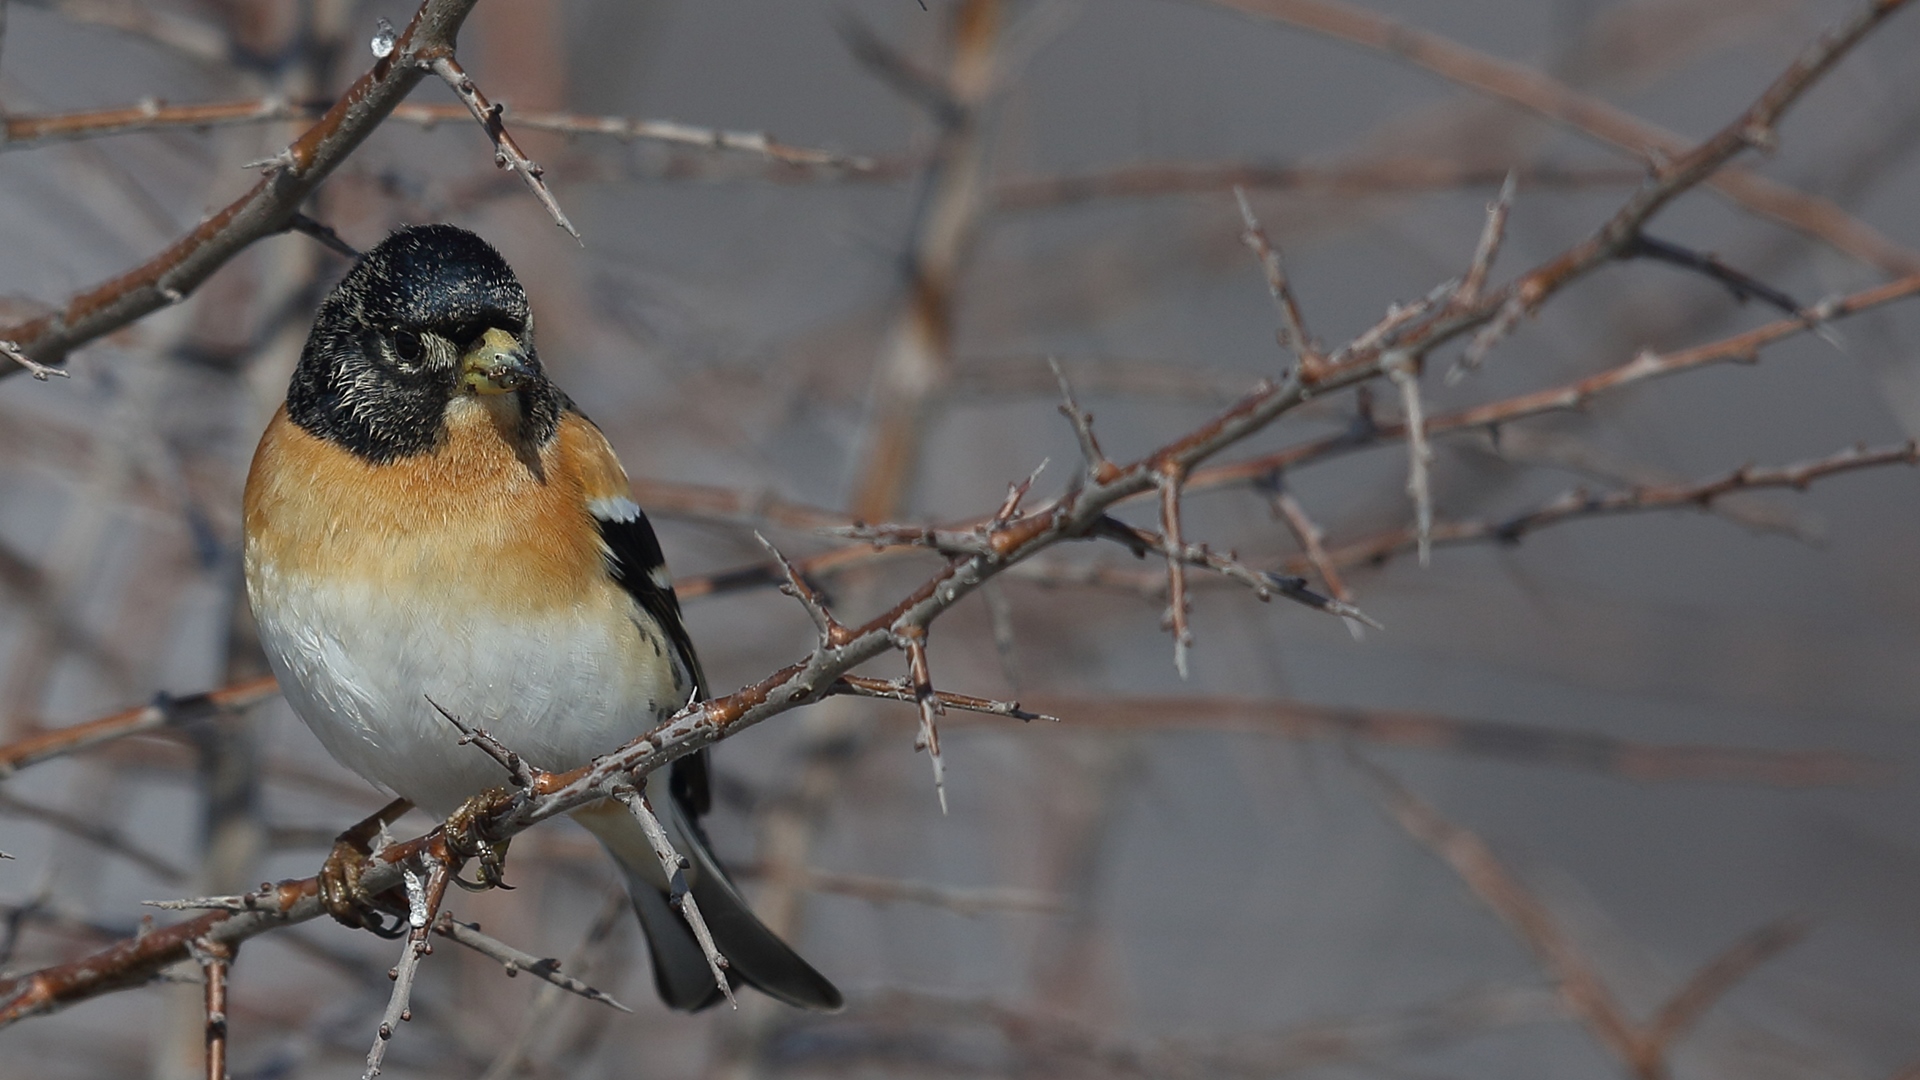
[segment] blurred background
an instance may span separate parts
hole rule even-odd
[[[1056,548],[941,619],[930,640],[937,685],[1046,709],[1060,724],[951,716],[943,728],[949,814],[941,816],[910,706],[844,699],[778,718],[720,746],[715,840],[766,916],[849,994],[843,1014],[807,1016],[754,999],[689,1018],[659,1006],[612,866],[571,822],[544,826],[514,842],[506,892],[454,895],[452,910],[631,1004],[632,1017],[567,996],[442,943],[387,1060],[391,1077],[999,1076],[1888,1077],[1920,1069],[1920,479],[1899,465],[1697,508],[1582,518],[1524,536],[1346,565],[1343,586],[1385,629],[1355,637],[1336,619],[1196,578],[1190,679],[1175,673],[1160,569],[1110,544]],[[1311,332],[1332,348],[1466,267],[1501,176],[1520,177],[1497,282],[1582,239],[1634,190],[1645,161],[1408,62],[1413,34],[1372,49],[1307,31],[1283,0],[838,0],[484,0],[461,35],[461,59],[546,175],[585,243],[558,231],[469,120],[385,123],[307,208],[362,249],[402,222],[456,221],[497,244],[533,293],[542,360],[616,445],[661,533],[708,670],[726,691],[802,655],[813,632],[799,604],[725,574],[763,563],[754,528],[798,558],[838,546],[817,527],[843,519],[956,522],[984,514],[1045,459],[1034,499],[1057,493],[1079,465],[1047,358],[1057,358],[1115,459],[1147,453],[1290,364],[1231,190],[1237,181],[1284,254]],[[0,383],[0,720],[7,739],[263,674],[239,582],[239,494],[255,439],[279,401],[316,304],[347,262],[304,235],[256,243],[191,297],[75,354],[71,381]],[[332,761],[276,697],[251,707],[35,766],[0,785],[0,913],[9,972],[78,957],[169,913],[139,905],[314,874],[335,834],[386,800]],[[1442,522],[1503,521],[1580,486],[1599,494],[1920,436],[1920,301],[1905,301],[1727,363],[1597,396],[1585,410],[1435,437],[1434,507]],[[0,96],[9,116],[165,102],[329,101],[368,65],[377,20],[411,16],[396,0],[19,0],[7,5]],[[1356,8],[1502,59],[1694,140],[1725,124],[1852,2],[1820,0],[1369,0]],[[1879,258],[1847,254],[1700,188],[1653,226],[1807,303],[1920,270],[1920,16],[1903,13],[1854,51],[1781,125],[1779,151],[1740,164],[1833,204],[1885,238]],[[137,264],[247,188],[302,120],[0,146],[0,315],[20,319]],[[1639,260],[1606,267],[1564,293],[1455,385],[1442,352],[1422,382],[1430,412],[1505,399],[1778,319],[1699,275]],[[249,942],[233,975],[235,1077],[357,1076],[388,990],[391,944],[320,921]],[[1342,548],[1410,523],[1405,442],[1391,441],[1186,498],[1187,537],[1309,575],[1279,494]],[[135,989],[0,1031],[0,1077],[201,1076],[198,986]],[[1601,985],[1619,1014],[1646,1026],[1718,955],[1725,992],[1654,1061],[1628,1063],[1566,990]],[[774,155],[515,126],[543,110],[775,134]],[[1317,400],[1226,456],[1239,461],[1401,413],[1388,384]],[[938,564],[909,554],[817,574],[847,622],[885,609]],[[456,103],[433,81],[412,102]]]

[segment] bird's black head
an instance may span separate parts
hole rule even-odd
[[[289,388],[288,416],[303,429],[379,464],[431,451],[443,436],[445,411],[456,396],[510,394],[518,407],[522,445],[539,446],[555,431],[566,400],[544,376],[532,344],[532,316],[525,291],[499,253],[473,233],[448,224],[402,227],[367,253],[323,301]]]

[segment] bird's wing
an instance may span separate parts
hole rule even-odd
[[[570,412],[562,426],[579,425],[577,444],[582,461],[588,508],[606,546],[609,575],[659,627],[691,685],[690,700],[697,700],[711,692],[680,610],[659,542],[647,517],[632,498],[627,476],[599,429],[578,412]],[[710,810],[711,798],[706,752],[702,751],[677,760],[671,770],[671,792],[696,817]]]

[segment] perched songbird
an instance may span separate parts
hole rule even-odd
[[[402,228],[365,255],[321,305],[286,398],[261,439],[245,488],[245,579],[260,638],[288,701],[338,762],[439,818],[508,778],[502,768],[460,736],[434,705],[482,726],[538,768],[567,771],[634,738],[707,689],[656,539],[606,438],[544,374],[533,346],[533,319],[526,293],[502,257],[478,236],[453,226]],[[679,851],[689,859],[689,886],[735,979],[798,1007],[837,1009],[841,994],[752,915],[710,851],[696,818],[708,809],[707,763],[703,754],[679,759],[651,797]],[[704,954],[668,897],[660,862],[638,825],[618,803],[600,803],[575,814],[619,861],[648,940],[657,988],[670,1007],[698,1010],[721,997]]]

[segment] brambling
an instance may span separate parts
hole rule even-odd
[[[245,577],[261,642],[290,704],[336,760],[368,780],[441,819],[508,778],[500,765],[468,745],[435,707],[472,719],[539,769],[569,770],[632,739],[708,690],[658,543],[605,436],[544,373],[533,345],[533,318],[526,293],[502,257],[476,234],[449,225],[401,228],[366,254],[323,301],[282,406],[260,441],[244,490]],[[698,822],[710,802],[704,751],[672,764],[665,799],[651,798],[689,868],[688,883],[735,980],[800,1008],[838,1009],[840,992],[754,917],[712,853]],[[702,1009],[721,998],[704,954],[669,898],[659,860],[636,821],[618,804],[602,802],[573,815],[600,839],[624,872],[664,1002],[677,1009]],[[351,906],[329,896],[335,916],[351,922]]]

